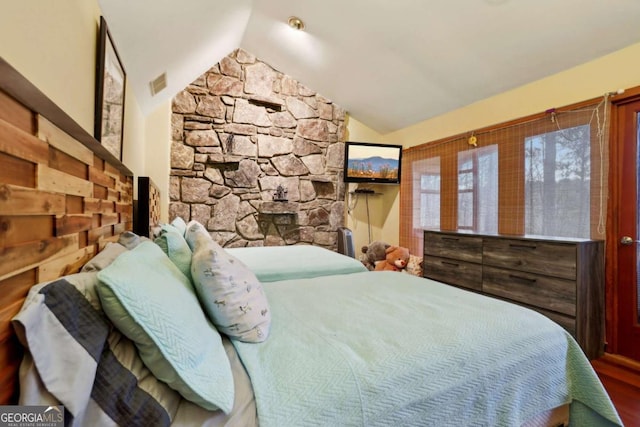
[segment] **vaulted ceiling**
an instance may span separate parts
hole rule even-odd
[[[98,0],[138,101],[145,115],[167,100],[236,48],[242,48],[345,108],[354,118],[382,134],[405,127],[521,85],[584,63],[640,41],[640,0],[321,0]],[[166,71],[168,87],[154,96],[150,95],[149,82]],[[291,15],[299,16],[306,25],[305,31],[296,31],[286,24]]]

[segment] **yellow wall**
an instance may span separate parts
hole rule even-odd
[[[161,221],[168,222],[169,210],[169,194],[170,162],[171,132],[171,101],[169,100],[154,110],[146,119],[146,136],[147,156],[146,169],[147,173],[158,187],[161,194]]]
[[[380,143],[383,142],[383,135],[370,128],[354,118],[348,115],[347,118],[347,132],[346,139],[347,141],[368,142]]]
[[[347,184],[345,200],[347,208],[345,225],[352,230],[356,257],[360,256],[362,246],[367,245],[372,240],[381,240],[393,244],[397,244],[398,232],[393,233],[393,227],[389,221],[389,215],[393,216],[391,209],[399,195],[399,186],[393,185],[366,185],[376,190],[376,195],[368,196],[352,193],[359,186],[356,184]],[[353,118],[348,116],[346,141],[383,143],[387,142],[382,135]],[[368,201],[369,218],[367,218],[367,197]],[[369,239],[369,223],[371,230],[371,239]]]
[[[540,80],[483,100],[459,109],[382,136],[386,142],[402,145],[406,148],[427,142],[432,141],[544,111],[551,108],[563,106],[601,96],[608,92],[640,86],[640,42],[621,50],[584,64]],[[399,198],[396,198],[385,221],[381,233],[391,241],[399,237]]]
[[[98,36],[100,11],[97,0],[69,0],[57,1],[22,0],[3,2],[0,14],[0,55],[52,100],[90,134],[93,135],[96,41]]]
[[[93,135],[94,111],[96,46],[101,12],[97,0],[60,0],[52,1],[32,0],[4,1],[0,17],[0,56],[16,69],[37,87],[91,135]],[[149,176],[161,187],[164,219],[168,216],[168,161],[170,114],[152,113],[148,118],[144,118],[131,86],[127,84],[125,99],[125,113],[123,151],[123,162],[136,176]]]
[[[137,176],[146,176],[146,158],[145,127],[145,120],[141,110],[130,88],[125,95],[125,118],[123,134],[123,154],[122,159],[124,164]],[[137,199],[137,183],[134,181],[134,199]]]

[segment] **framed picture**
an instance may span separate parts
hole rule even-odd
[[[103,146],[119,160],[122,161],[123,130],[126,74],[108,29],[105,19],[101,17],[97,50],[96,71],[96,88],[95,105],[94,136]]]

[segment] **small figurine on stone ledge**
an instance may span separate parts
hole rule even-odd
[[[273,200],[275,201],[282,202],[286,202],[288,201],[287,197],[287,193],[288,191],[285,187],[280,184],[279,184],[276,189],[275,193],[273,195]]]

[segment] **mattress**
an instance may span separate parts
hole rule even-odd
[[[309,278],[323,276],[367,271],[360,261],[318,246],[306,245],[294,245],[292,246],[249,247],[241,248],[225,248],[225,250],[248,266],[256,275],[261,282],[269,282],[299,278]]]

